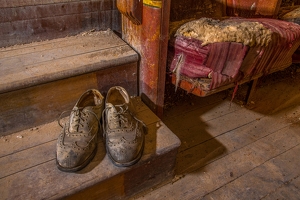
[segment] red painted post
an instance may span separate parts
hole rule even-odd
[[[139,25],[135,24],[128,18],[123,15],[122,20],[122,38],[140,54],[139,73],[139,94],[143,100],[150,108],[153,111],[160,117],[162,117],[164,100],[165,79],[166,69],[167,49],[169,25],[170,1],[158,1],[144,0],[142,14],[142,23]]]

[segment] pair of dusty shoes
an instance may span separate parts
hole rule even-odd
[[[117,166],[130,166],[136,163],[141,157],[143,152],[145,139],[144,135],[145,133],[146,127],[144,123],[135,117],[135,110],[128,94],[126,90],[118,85],[109,89],[104,103],[104,98],[98,90],[92,89],[85,92],[79,99],[72,110],[68,122],[63,125],[59,121],[62,131],[58,138],[57,142],[56,163],[59,170],[69,172],[74,172],[83,169],[94,157],[97,151],[98,133],[101,127],[101,117],[102,119],[103,136],[105,143],[106,151],[112,162]]]

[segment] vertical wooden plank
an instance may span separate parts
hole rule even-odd
[[[162,1],[162,14],[161,25],[160,48],[160,57],[158,66],[159,66],[158,81],[157,102],[157,106],[156,113],[161,119],[163,115],[164,96],[165,92],[166,73],[167,57],[168,46],[169,36],[169,31],[170,13],[170,9],[171,1],[165,1]]]
[[[73,0],[69,1],[63,0],[49,0],[41,2],[40,1],[36,2],[31,0],[25,0],[23,1],[10,1],[6,2],[7,5],[0,4],[0,47],[11,46],[11,45],[28,43],[37,41],[46,40],[73,35],[77,34],[77,33],[93,29],[102,30],[107,30],[108,28],[121,32],[121,22],[120,15],[112,0],[105,0],[85,1]]]
[[[161,115],[163,106],[166,65],[167,39],[169,22],[170,2],[163,2],[163,7],[159,7],[159,4],[152,5],[150,0],[145,2],[150,4],[149,5],[143,4],[143,16],[141,25],[135,25],[125,17],[122,18],[123,30],[123,39],[131,45],[141,56],[139,76],[139,93],[147,105],[157,114]]]

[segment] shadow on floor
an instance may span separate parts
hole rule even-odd
[[[206,129],[210,126],[200,117],[226,100],[227,92],[220,93],[212,95],[206,98],[197,97],[191,94],[185,94],[187,93],[179,88],[175,93],[175,87],[170,84],[166,86],[166,94],[167,94],[164,113],[164,122],[182,142],[177,156],[176,167],[176,174],[180,174],[183,175],[194,171],[198,169],[205,170],[204,166],[216,159],[226,154],[226,148],[212,135]]]
[[[182,142],[177,158],[176,169],[176,175],[182,175],[194,172],[198,173],[205,170],[205,166],[213,161],[226,155],[228,151],[224,145],[217,140],[218,134],[214,135],[208,130],[212,124],[208,124],[207,120],[203,120],[202,116],[226,101],[230,102],[233,92],[233,88],[225,91],[205,97],[198,97],[179,89],[175,93],[175,88],[171,83],[167,82],[166,89],[164,116],[164,122]],[[244,84],[239,87],[237,94],[231,104],[237,107],[242,107],[257,113],[268,116],[274,115],[282,110],[299,104],[300,100],[300,71],[298,66],[292,66],[285,70],[260,78],[254,96],[249,105],[245,105],[245,100],[248,84]],[[295,113],[295,115],[288,118],[291,123],[300,124],[300,113]],[[225,124],[217,124],[217,126],[222,126]],[[217,116],[223,113],[216,113]]]
[[[295,64],[284,70],[262,77],[258,81],[257,86],[254,94],[248,105],[245,105],[246,92],[248,87],[247,83],[240,86],[238,93],[234,99],[234,103],[246,106],[247,109],[252,110],[259,113],[267,115],[272,115],[286,108],[290,107],[294,105],[299,104],[300,100],[300,65]],[[233,91],[232,89],[228,92],[230,96]]]

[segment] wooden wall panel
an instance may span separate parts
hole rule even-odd
[[[43,124],[57,119],[62,112],[67,110],[71,110],[82,93],[89,89],[93,88],[97,89],[97,78],[95,73],[84,75],[37,86],[20,90],[14,91],[8,93],[0,94],[2,108],[0,108],[1,117],[0,115],[0,135],[2,136],[28,128]]]
[[[97,13],[91,14],[87,14],[69,15],[57,17],[49,18],[44,18],[28,20],[2,23],[0,25],[0,47],[11,46],[11,45],[28,43],[36,41],[40,41],[62,37],[69,35],[74,35],[85,30],[96,28],[98,19]]]
[[[63,3],[68,2],[66,3],[75,2],[79,2],[82,0],[1,0],[0,8],[11,7],[17,7],[28,6],[39,5],[44,4],[42,5],[50,4]],[[98,1],[96,0],[91,0],[94,1]]]
[[[122,20],[123,27],[122,31],[123,35],[122,34],[123,39],[135,49],[139,53],[141,57],[139,69],[139,93],[142,97],[143,101],[160,117],[162,116],[163,107],[166,65],[166,50],[168,35],[168,31],[165,27],[169,27],[169,1],[164,1],[162,8],[149,6],[144,4],[143,7],[143,16],[141,25],[135,25],[124,16]]]
[[[200,0],[202,1],[196,0],[184,0],[186,1],[178,0],[172,0],[171,3],[170,16],[170,20],[171,22],[184,20],[189,19],[196,19],[202,17],[220,18],[226,14],[225,11],[226,0]]]
[[[101,0],[83,1],[75,0],[71,1],[63,0],[57,0],[35,1],[31,0],[15,1],[6,1],[0,0],[0,48],[17,44],[21,44],[44,40],[51,39],[73,35],[93,29],[100,30],[106,30],[109,28],[117,32],[121,32],[121,17],[118,11],[114,0]]]
[[[0,17],[0,22],[9,22],[26,20],[44,18],[59,16],[70,15],[74,14],[87,13],[95,12],[99,10],[99,2],[94,2],[88,1],[90,2],[82,1],[84,2],[68,3],[64,3],[48,5],[25,6],[19,7],[5,8],[1,8]],[[104,9],[101,10],[111,10],[112,8],[112,2],[110,1],[104,1]]]

